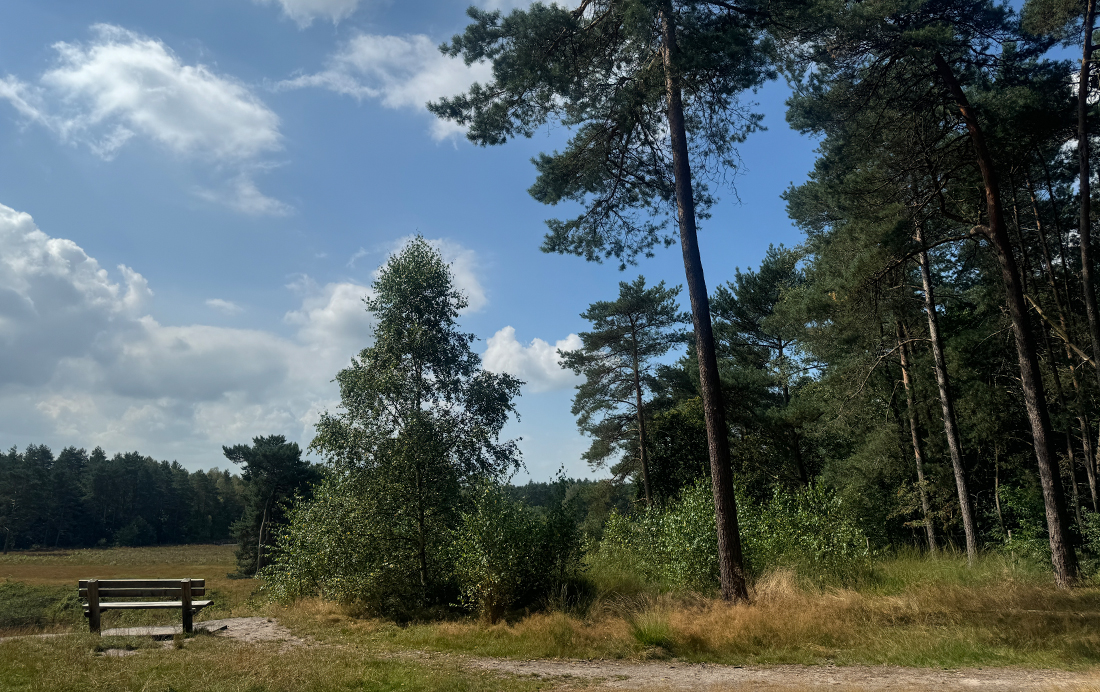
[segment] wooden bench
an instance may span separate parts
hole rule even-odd
[[[105,610],[158,609],[180,608],[182,612],[183,630],[189,633],[193,631],[193,615],[206,606],[212,604],[212,600],[194,600],[194,596],[205,596],[205,579],[180,579],[79,580],[79,597],[88,601],[84,605],[84,615],[88,617],[91,632],[99,632],[101,628],[101,612]],[[178,600],[103,602],[103,598],[153,598]]]

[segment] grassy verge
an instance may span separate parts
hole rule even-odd
[[[133,690],[163,692],[296,692],[346,690],[368,691],[478,691],[525,692],[548,688],[553,681],[525,680],[460,670],[456,665],[379,658],[356,646],[283,648],[277,644],[243,644],[209,636],[197,636],[181,648],[166,648],[145,643],[139,654],[121,657],[102,655],[105,646],[126,648],[127,642],[104,640],[87,634],[46,639],[26,639],[0,643],[0,687],[6,690],[93,691]]]
[[[851,589],[814,589],[787,573],[774,574],[758,583],[753,604],[733,605],[699,595],[646,592],[604,593],[584,615],[562,612],[536,613],[492,625],[471,618],[400,626],[386,621],[354,616],[354,611],[311,600],[283,610],[279,619],[320,640],[353,641],[380,649],[414,649],[517,658],[666,658],[734,664],[888,664],[925,667],[1011,666],[1084,670],[1100,666],[1100,589],[1091,586],[1058,591],[1044,571],[1018,568],[994,555],[971,569],[957,556],[933,561],[906,556],[881,564],[870,582]]]
[[[263,602],[251,580],[228,580],[224,575],[233,569],[231,547],[189,547],[22,555],[0,563],[0,576],[13,565],[26,569],[29,580],[0,582],[0,634],[35,631],[80,631],[86,626],[75,607],[75,579],[67,572],[60,578],[54,568],[102,576],[205,576],[218,606],[203,612],[203,619],[248,615],[269,615],[320,646],[278,654],[278,646],[196,638],[183,654],[142,650],[140,658],[182,675],[190,665],[219,667],[210,656],[220,649],[243,660],[249,649],[271,670],[202,671],[212,690],[241,676],[256,683],[234,689],[283,689],[293,679],[309,690],[315,674],[291,670],[298,664],[317,669],[316,680],[334,679],[334,690],[345,684],[379,690],[406,674],[436,676],[443,689],[462,689],[472,678],[463,672],[408,668],[391,654],[411,650],[518,658],[665,659],[743,664],[795,663],[886,664],[953,668],[1003,666],[1084,670],[1100,667],[1100,587],[1056,590],[1047,571],[991,554],[969,569],[962,557],[946,555],[935,560],[907,554],[880,562],[867,582],[848,588],[816,589],[788,573],[776,573],[758,583],[753,604],[730,605],[704,595],[663,593],[639,583],[604,585],[594,603],[584,613],[556,611],[523,614],[494,626],[470,617],[400,626],[326,601],[308,600],[288,605]],[[45,640],[0,642],[0,680],[20,671],[40,689],[108,686],[106,671],[118,669],[117,687],[124,689],[144,673],[137,656],[105,662],[83,635]],[[178,612],[109,614],[108,626],[178,620]],[[55,649],[79,664],[80,675],[47,670],[48,652]],[[373,672],[355,669],[355,660]]]

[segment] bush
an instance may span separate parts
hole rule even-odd
[[[848,583],[865,575],[870,567],[870,550],[853,514],[836,494],[818,485],[795,491],[776,491],[769,503],[760,507],[742,497],[738,499],[739,524],[746,567],[752,577],[781,568],[791,568],[814,583]],[[645,509],[630,517],[615,512],[608,521],[603,540],[590,557],[596,573],[610,574],[635,572],[644,580],[663,589],[710,590],[718,586],[717,542],[712,492],[708,481],[701,481],[684,490],[680,498],[660,508]]]
[[[510,498],[499,485],[487,483],[475,490],[471,510],[462,515],[462,523],[452,543],[456,576],[461,589],[463,605],[477,611],[491,622],[498,621],[509,609],[536,604],[559,594],[566,603],[578,590],[577,575],[580,562],[580,535],[570,507],[565,506],[564,497],[556,497],[545,514],[540,514]]]
[[[155,530],[144,518],[139,516],[125,527],[116,531],[114,535],[115,543],[120,546],[127,547],[140,547],[153,545],[157,543],[157,538]]]
[[[287,600],[314,595],[344,603],[355,603],[372,611],[401,618],[414,615],[424,601],[424,590],[442,591],[451,574],[447,565],[431,564],[429,572],[435,576],[433,584],[421,585],[418,571],[418,554],[414,541],[403,535],[386,512],[385,499],[367,492],[353,476],[341,478],[331,477],[313,490],[313,498],[307,501],[299,499],[288,512],[286,525],[280,529],[271,563],[259,573],[265,581],[265,589],[276,599]]]
[[[471,511],[462,515],[462,524],[456,533],[453,545],[457,578],[461,589],[463,604],[477,611],[491,622],[495,622],[524,595],[535,590],[541,578],[538,561],[542,529],[537,515],[526,507],[509,499],[498,486],[487,484],[475,491],[474,506]]]
[[[758,574],[779,568],[790,568],[806,579],[818,584],[851,583],[866,576],[871,567],[871,555],[867,538],[859,527],[857,518],[837,494],[821,485],[816,485],[790,492],[776,491],[768,505],[761,507],[747,507],[741,522],[743,542],[751,573]]]

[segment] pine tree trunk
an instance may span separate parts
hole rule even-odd
[[[636,420],[638,428],[639,444],[639,457],[642,473],[645,498],[647,507],[651,506],[652,502],[649,471],[646,449],[646,441],[643,410],[642,389],[641,385],[637,349],[637,338],[635,334],[633,349],[633,372],[636,401]]]
[[[898,344],[899,348],[903,383],[906,394],[910,431],[917,472],[919,493],[929,550],[934,555],[937,551],[935,533],[927,492],[923,464],[923,451],[921,446],[913,388],[911,380],[908,352],[900,322],[896,326]]]
[[[1060,474],[1051,447],[1051,428],[1034,340],[1029,323],[1018,270],[1005,224],[999,194],[996,171],[977,118],[963,90],[941,54],[935,53],[934,62],[964,119],[976,154],[976,161],[982,175],[985,190],[988,225],[984,232],[993,247],[1001,270],[1008,310],[1016,343],[1022,387],[1032,435],[1043,494],[1053,564],[1057,585],[1064,587],[1072,585],[1077,577],[1077,560],[1075,551],[1065,530],[1066,509]]]
[[[961,441],[954,409],[954,402],[950,389],[942,339],[939,331],[934,292],[922,224],[918,221],[916,225],[916,238],[921,247],[919,263],[924,295],[924,305],[927,318],[934,361],[934,366],[945,430],[958,494],[967,550],[968,564],[972,565],[977,556],[977,535],[961,453]]]
[[[1090,429],[1084,407],[1084,399],[1073,362],[1074,358],[1069,343],[1064,343],[1065,357],[1072,384],[1077,412],[1077,418],[1082,438],[1082,454],[1090,489],[1091,498],[1094,511],[1100,511],[1097,495],[1095,465],[1091,442]],[[1033,210],[1043,258],[1044,267],[1052,292],[1062,331],[1067,337],[1073,333],[1065,306],[1057,285],[1051,256],[1030,174],[1026,181]],[[1055,372],[1055,379],[1060,404],[1064,409],[1066,405],[1060,382]],[[1061,247],[1061,232],[1057,219],[1057,209],[1052,196],[1051,203],[1054,211],[1060,249]],[[1066,303],[1070,300],[1068,283],[1063,282]],[[1063,253],[1063,279],[1069,270]],[[1054,352],[1048,342],[1047,349],[1053,360]],[[1072,445],[1070,433],[1067,431],[1068,444]],[[1048,193],[1053,195],[1052,189],[1048,186]],[[1070,453],[1072,459],[1072,446]]]
[[[1083,25],[1083,49],[1078,88],[1078,141],[1080,214],[1079,231],[1081,262],[1081,278],[1097,381],[1100,385],[1100,316],[1098,312],[1092,274],[1091,221],[1091,176],[1089,156],[1088,121],[1088,104],[1093,46],[1092,35],[1095,19],[1095,0],[1088,0]]]
[[[664,0],[659,11],[663,37],[662,58],[665,72],[668,119],[672,147],[676,198],[680,235],[689,295],[692,309],[697,355],[700,373],[700,387],[707,432],[712,485],[715,505],[721,589],[725,600],[739,601],[748,599],[747,581],[744,570],[731,470],[729,444],[716,357],[709,304],[698,243],[690,167],[679,75],[675,20],[671,0]]]

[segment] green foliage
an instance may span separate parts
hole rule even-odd
[[[233,526],[234,536],[239,543],[237,553],[238,569],[240,574],[252,575],[263,566],[267,552],[274,543],[276,528],[284,522],[285,504],[295,496],[308,497],[312,486],[320,480],[321,470],[302,458],[301,451],[297,443],[288,443],[283,435],[273,435],[265,437],[254,437],[252,445],[240,444],[222,449],[227,459],[242,466],[245,508],[242,517]]]
[[[153,545],[156,543],[156,534],[153,528],[144,518],[139,516],[132,522],[115,533],[114,540],[117,545],[125,547],[137,547]]]
[[[333,476],[325,479],[314,491],[312,500],[294,502],[288,513],[286,525],[279,530],[271,564],[261,572],[266,590],[276,599],[289,600],[304,596],[317,595],[344,603],[357,603],[373,611],[407,617],[417,611],[423,595],[419,580],[416,544],[401,538],[386,520],[389,502],[386,496],[371,492],[370,486],[354,476],[342,477]],[[447,545],[435,533],[428,553],[438,555]]]
[[[500,432],[514,410],[513,400],[522,383],[511,376],[483,371],[478,355],[470,347],[474,337],[457,329],[457,317],[468,302],[454,286],[450,269],[440,254],[419,235],[388,259],[373,284],[374,295],[364,301],[376,320],[373,345],[363,350],[336,378],[342,396],[339,412],[322,414],[311,448],[324,454],[334,474],[314,501],[298,504],[278,542],[274,565],[265,574],[277,596],[317,593],[346,601],[359,601],[381,612],[399,614],[448,605],[454,598],[454,565],[447,553],[448,540],[461,523],[468,490],[497,479],[521,465],[515,441],[500,441]]]
[[[855,582],[869,574],[872,556],[854,515],[837,494],[819,485],[792,491],[777,490],[769,502],[758,506],[743,497],[738,499],[739,521],[747,569],[756,576],[781,568],[793,569],[803,578],[816,584],[839,584]],[[680,498],[658,509],[643,510],[632,516],[615,513],[609,520],[603,540],[591,558],[605,569],[611,564],[635,571],[644,579],[665,589],[708,591],[716,587],[718,578],[717,549],[712,492],[708,482],[700,481],[684,491]]]
[[[526,507],[509,499],[499,487],[493,484],[485,484],[475,489],[471,510],[463,513],[454,541],[456,576],[462,592],[462,602],[491,622],[495,622],[524,597],[536,591],[545,574],[540,560],[544,529],[538,515]]]
[[[852,510],[839,495],[822,485],[818,484],[790,492],[776,491],[770,502],[762,507],[750,507],[741,522],[745,548],[751,568],[757,573],[782,567],[794,569],[801,577],[818,584],[850,584],[869,574],[872,555],[866,538]]]

